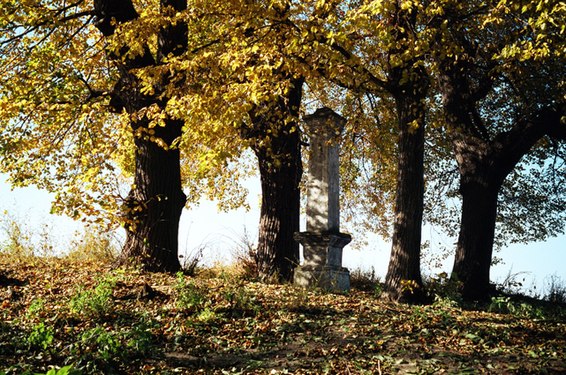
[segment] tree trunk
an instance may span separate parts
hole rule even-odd
[[[396,97],[399,127],[398,150],[398,164],[397,185],[395,203],[395,216],[392,241],[392,250],[385,283],[385,290],[387,297],[393,300],[401,300],[409,302],[417,302],[423,299],[422,280],[420,270],[420,248],[423,211],[424,177],[424,137],[425,131],[423,95],[413,97],[400,95]],[[417,122],[418,128],[412,127],[413,120]]]
[[[256,260],[260,278],[267,281],[276,278],[287,281],[292,280],[293,269],[299,264],[299,245],[293,238],[293,234],[299,231],[300,215],[300,183],[302,175],[302,168],[299,127],[295,121],[288,122],[288,118],[297,118],[302,95],[303,79],[294,79],[286,97],[282,97],[275,103],[269,103],[263,108],[252,112],[252,127],[244,136],[252,140],[252,147],[258,159],[262,191],[262,199]]]
[[[494,136],[489,133],[480,114],[478,102],[487,95],[494,81],[487,76],[476,80],[483,83],[476,90],[472,89],[467,77],[468,71],[464,62],[457,63],[449,60],[440,64],[441,70],[439,81],[442,93],[445,114],[460,174],[460,192],[462,196],[462,206],[461,223],[452,276],[452,280],[460,282],[463,298],[470,300],[488,299],[491,291],[489,275],[493,250],[499,191],[506,177],[539,140],[545,135],[558,140],[566,140],[566,132],[561,122],[564,108],[545,107],[518,119],[509,130],[501,131]]]
[[[299,262],[299,245],[293,238],[293,234],[299,231],[300,201],[300,193],[299,184],[302,174],[299,139],[298,132],[287,135],[288,140],[289,152],[285,157],[285,161],[281,167],[273,168],[273,156],[258,154],[262,193],[257,254],[258,265],[261,278],[266,280],[277,277],[287,281],[292,279],[292,272]]]
[[[175,119],[166,119],[164,127],[158,126],[151,129],[156,133],[149,137],[148,132],[149,120],[145,118],[131,124],[135,148],[135,167],[134,184],[125,203],[124,215],[127,238],[119,262],[123,264],[134,264],[147,271],[164,271],[175,272],[181,268],[178,258],[178,232],[180,217],[186,198],[182,190],[180,171],[180,151],[170,147],[176,139],[181,136],[183,123]],[[128,58],[123,58],[127,53],[129,46],[125,44],[118,54],[111,54],[118,66],[120,76],[112,91],[110,106],[117,112],[125,110],[129,113],[135,113],[153,104],[158,104],[162,109],[168,99],[158,92],[153,96],[143,94],[140,89],[140,82],[131,70],[157,65],[170,54],[178,56],[187,48],[187,26],[181,22],[171,25],[164,26],[158,36],[158,49],[156,59],[148,46],[144,46],[144,53]],[[108,37],[114,34],[117,24],[129,22],[139,17],[131,0],[94,0],[96,25],[103,35]],[[160,4],[162,13],[168,12],[169,7],[178,12],[187,9],[187,0],[161,0]],[[170,77],[165,76],[156,86],[157,92],[168,85]]]
[[[462,196],[462,209],[460,229],[452,274],[452,278],[462,283],[462,297],[468,300],[485,299],[490,293],[490,279],[489,275],[491,263],[495,229],[497,208],[497,198],[500,185],[489,184],[486,180],[474,183],[466,183],[459,189]]]
[[[178,149],[167,149],[150,140],[136,136],[135,171],[134,184],[126,203],[127,210],[125,217],[127,236],[121,256],[120,263],[133,264],[147,271],[158,271],[175,272],[181,269],[178,257],[178,230],[181,213],[186,201],[186,197],[182,190],[180,171],[180,157]],[[180,135],[182,125],[180,121],[169,120],[161,132],[169,134],[162,139],[169,144]]]

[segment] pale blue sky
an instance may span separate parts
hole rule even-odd
[[[180,251],[189,253],[204,244],[206,260],[209,264],[216,261],[228,262],[232,259],[233,251],[247,230],[250,240],[255,241],[257,234],[257,224],[259,220],[259,182],[252,181],[248,184],[250,191],[249,202],[252,209],[248,212],[242,209],[228,213],[219,213],[214,202],[202,201],[198,208],[182,213],[179,238]],[[551,275],[557,275],[566,286],[566,235],[544,241],[525,245],[512,245],[495,255],[503,259],[503,263],[492,267],[491,275],[492,281],[503,281],[510,272],[514,274],[519,273],[518,280],[525,279],[524,288],[528,290],[536,285],[538,291],[545,287]],[[82,228],[81,224],[67,218],[49,214],[51,195],[31,187],[12,190],[6,182],[6,176],[0,173],[0,214],[6,210],[26,225],[31,230],[39,232],[42,225],[47,224],[58,232],[53,234],[53,238],[57,241],[56,245],[64,249],[70,242],[75,231]],[[390,244],[373,235],[367,247],[355,251],[348,245],[344,250],[344,265],[351,269],[360,268],[369,269],[373,267],[378,275],[384,278],[390,251]],[[432,243],[452,241],[439,235],[433,228],[425,227],[423,231],[423,240],[428,240]],[[450,271],[453,259],[452,256],[444,262],[444,268],[433,272]],[[0,241],[5,234],[0,232]]]

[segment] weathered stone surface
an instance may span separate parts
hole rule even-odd
[[[342,233],[326,233],[307,231],[305,232],[295,233],[294,239],[303,245],[304,263],[305,266],[321,267],[327,266],[341,268],[342,266],[342,251],[344,246],[351,242],[351,235]]]
[[[346,120],[328,108],[318,109],[314,114],[304,117],[310,141],[309,165],[307,179],[307,206],[306,210],[307,220],[307,231],[339,232],[340,221],[339,216],[339,137],[345,124]]]
[[[342,267],[342,255],[343,247],[351,241],[351,235],[340,233],[339,186],[339,137],[345,124],[346,120],[328,108],[323,108],[304,118],[310,140],[310,149],[307,188],[307,232],[295,233],[295,240],[303,244],[304,263],[295,269],[294,283],[305,287],[314,286],[333,291],[348,291],[350,286],[348,269]]]
[[[347,268],[317,267],[302,266],[295,269],[294,280],[295,284],[306,288],[313,287],[319,287],[325,290],[335,292],[346,292],[350,290],[350,274]]]

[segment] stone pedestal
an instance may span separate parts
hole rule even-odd
[[[304,247],[304,263],[294,270],[294,283],[306,287],[320,287],[326,290],[343,292],[349,290],[350,286],[349,271],[342,266],[342,250],[351,240],[351,235],[340,233],[339,226],[339,137],[345,124],[346,120],[328,108],[323,108],[304,118],[310,140],[310,149],[307,188],[307,231],[294,234],[294,238]]]
[[[344,292],[350,290],[350,275],[347,268],[342,267],[342,255],[343,247],[347,245],[351,240],[351,235],[342,233],[320,233],[307,231],[305,232],[295,233],[294,239],[303,245],[304,263],[295,269],[294,274],[294,284],[306,287],[319,287],[326,290]]]

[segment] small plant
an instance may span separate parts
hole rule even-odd
[[[177,299],[176,303],[178,308],[186,311],[190,313],[194,313],[200,310],[204,307],[205,299],[205,293],[199,288],[191,281],[187,281],[183,273],[178,271],[175,289],[177,294]]]
[[[229,287],[224,290],[224,297],[229,303],[229,309],[231,316],[241,316],[250,315],[254,316],[259,313],[260,307],[256,299],[253,295],[246,291],[243,285],[233,287]]]
[[[507,274],[505,278],[497,287],[500,291],[506,294],[521,294],[521,290],[523,287],[525,280],[526,280],[525,275],[529,273],[525,272],[519,272],[513,273],[511,268]]]
[[[94,315],[100,317],[108,313],[112,307],[112,293],[115,283],[112,279],[104,279],[92,290],[85,290],[82,286],[77,292],[75,296],[70,301],[70,310],[76,314]]]
[[[154,345],[155,340],[154,336],[151,332],[152,324],[145,321],[141,321],[140,323],[133,326],[130,330],[125,333],[124,337],[127,347],[135,354],[144,356],[151,351]]]
[[[446,272],[442,272],[434,277],[431,277],[425,281],[425,287],[429,296],[433,299],[435,303],[449,304],[454,308],[462,303],[462,297],[460,292],[461,288],[461,283],[455,280],[450,279]]]
[[[418,284],[415,280],[409,280],[403,279],[400,281],[402,293],[403,292],[404,293],[414,294],[417,289],[419,289],[419,285]]]
[[[101,326],[98,326],[83,333],[81,340],[84,345],[96,351],[98,357],[106,361],[110,360],[122,353],[122,344],[118,336],[114,333],[108,332]]]
[[[119,363],[136,358],[147,358],[155,347],[155,338],[151,331],[154,326],[150,321],[143,319],[138,323],[134,324],[130,329],[121,331],[111,330],[101,325],[96,326],[83,332],[79,340],[72,345],[70,349],[73,361],[81,368],[90,373],[116,373]]]
[[[195,276],[198,269],[199,265],[202,260],[205,247],[205,245],[200,245],[197,249],[193,250],[190,254],[186,255],[179,255],[179,258],[181,265],[184,274],[190,276]]]
[[[207,307],[198,314],[197,319],[199,321],[203,323],[209,323],[217,319],[219,317],[218,316],[214,311]]]
[[[373,292],[374,296],[377,298],[381,297],[383,293],[384,289],[384,288],[383,284],[378,282],[375,286]]]
[[[526,302],[517,303],[513,301],[511,297],[507,296],[501,296],[497,297],[493,297],[487,311],[492,312],[506,314],[510,314],[518,317],[535,318],[539,319],[544,318],[544,314],[543,310],[539,307],[534,306]]]
[[[380,284],[380,278],[376,275],[375,270],[372,266],[370,270],[364,270],[359,268],[355,269],[350,272],[350,283],[352,288],[365,291],[371,291],[375,292]]]
[[[46,372],[45,375],[80,375],[81,371],[74,369],[72,365],[67,365],[69,366],[65,366],[58,369],[53,368]]]
[[[510,297],[498,296],[500,297],[492,297],[490,304],[488,307],[488,312],[501,313],[506,314],[514,312],[515,308],[512,301]]]
[[[566,287],[558,276],[552,274],[548,283],[548,292],[545,298],[547,301],[557,304],[566,304]]]
[[[258,253],[256,245],[251,238],[247,230],[244,229],[244,233],[237,239],[233,240],[234,246],[233,253],[239,268],[243,270],[242,278],[245,280],[260,280],[266,282],[270,282],[275,281],[276,276],[271,277],[267,277],[262,276],[262,271],[265,267],[265,261],[262,256]]]
[[[54,331],[52,327],[47,326],[42,322],[34,326],[27,339],[27,341],[31,348],[35,348],[45,350],[47,350],[53,342],[54,336]]]
[[[19,218],[13,216],[6,210],[4,210],[2,220],[0,223],[0,229],[4,233],[5,241],[0,244],[0,254],[13,257],[19,259],[32,257],[34,254],[32,236],[27,228]]]
[[[32,318],[38,316],[43,311],[44,307],[44,300],[40,298],[35,298],[31,303],[29,307],[27,308],[26,315],[28,318]]]

